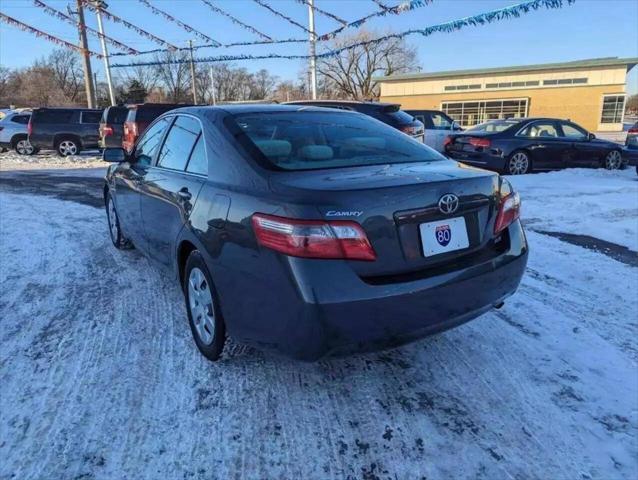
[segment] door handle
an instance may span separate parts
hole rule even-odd
[[[178,197],[179,197],[184,200],[187,201],[191,200],[192,196],[192,195],[186,187],[184,187],[177,192]]]

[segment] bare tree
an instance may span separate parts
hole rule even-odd
[[[189,66],[186,62],[188,55],[187,51],[175,52],[167,51],[156,56],[155,61],[164,63],[155,66],[155,72],[158,78],[164,87],[169,102],[188,102],[193,100],[189,95],[190,77]],[[170,63],[175,61],[180,59],[181,63]]]
[[[317,62],[317,71],[323,78],[324,83],[323,87],[324,93],[328,95],[356,99],[369,99],[379,97],[378,85],[373,77],[407,72],[420,69],[418,61],[416,48],[407,44],[405,40],[389,38],[378,42],[370,43],[345,50],[336,56],[332,57],[319,58]],[[369,41],[382,36],[378,33],[362,30],[355,34],[334,40],[327,49],[332,50],[339,49],[360,42]]]
[[[259,100],[266,99],[272,96],[274,88],[278,81],[278,77],[271,75],[269,71],[265,69],[262,69],[251,75],[251,84],[250,99],[255,100]]]
[[[55,49],[49,56],[45,63],[53,72],[53,80],[58,89],[60,90],[69,102],[73,103],[78,101],[80,93],[83,92],[83,73],[80,64],[80,60],[76,52],[65,49]]]
[[[135,66],[126,68],[119,76],[120,80],[120,83],[129,84],[134,81],[138,82],[146,91],[150,91],[158,85],[158,81],[157,68],[150,66]]]

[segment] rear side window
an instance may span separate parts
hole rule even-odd
[[[204,144],[204,139],[201,133],[191,154],[186,170],[191,173],[206,175],[208,174],[208,166]]]
[[[253,158],[268,167],[283,170],[302,170],[416,162],[427,162],[445,159],[444,157],[425,145],[410,138],[398,130],[359,114],[331,112],[327,110],[323,112],[313,111],[289,112],[263,112],[230,116],[225,121],[227,128],[242,143]],[[254,135],[254,131],[261,131],[259,125],[269,125],[273,132],[269,139],[264,139],[263,135]]]
[[[399,123],[410,123],[414,121],[414,117],[406,112],[401,110],[396,110],[398,111],[392,112],[384,113],[384,115],[389,117]]]
[[[201,131],[200,125],[198,120],[192,117],[184,116],[178,116],[170,130],[162,147],[158,159],[158,166],[165,168],[184,171],[196,141]]]
[[[72,123],[76,111],[70,110],[46,110],[40,111],[34,114],[33,118],[34,122],[45,124],[63,123]]]
[[[97,124],[99,123],[102,116],[102,112],[82,112],[81,117],[81,123],[88,124]]]
[[[17,115],[12,118],[11,117],[11,122],[17,123],[20,124],[28,124],[30,116],[28,115]]]
[[[163,118],[148,129],[142,136],[136,146],[134,156],[135,163],[146,166],[150,165],[160,145],[166,129],[170,123],[170,119]]]

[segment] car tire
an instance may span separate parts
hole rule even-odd
[[[132,243],[125,237],[121,228],[120,223],[115,204],[110,192],[107,192],[105,199],[105,206],[110,237],[113,244],[116,248],[121,250],[130,249],[133,247]]]
[[[608,170],[617,170],[622,169],[623,164],[622,157],[622,153],[618,150],[612,150],[608,152],[603,161],[603,167]]]
[[[27,137],[20,137],[15,139],[13,143],[15,152],[20,155],[27,156],[33,155],[38,152],[30,143]]]
[[[65,137],[58,140],[55,146],[56,153],[60,156],[64,157],[72,155],[76,155],[80,154],[81,150],[80,144],[76,139],[69,137]]]
[[[532,172],[532,162],[530,157],[528,153],[522,150],[516,150],[510,154],[506,161],[504,172],[509,175],[519,175],[526,174]]]
[[[202,256],[198,251],[194,250],[188,257],[184,271],[183,289],[190,328],[196,345],[200,352],[210,361],[218,360],[223,350],[226,339],[226,330],[220,307],[219,299],[210,274]]]

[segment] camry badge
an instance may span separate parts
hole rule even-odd
[[[452,194],[445,194],[439,199],[438,206],[439,210],[444,214],[450,214],[455,213],[459,206],[459,199],[456,195]]]

